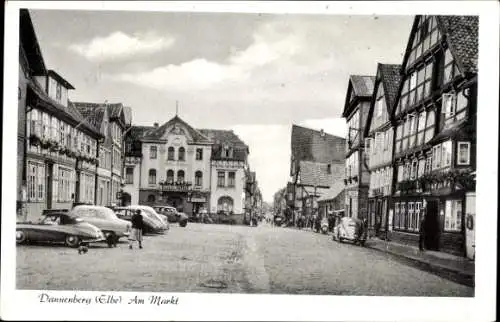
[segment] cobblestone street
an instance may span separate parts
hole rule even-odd
[[[263,224],[258,227],[190,224],[184,229],[173,223],[167,235],[145,236],[144,249],[129,250],[125,241],[121,241],[117,249],[108,249],[103,243],[92,246],[87,254],[81,255],[74,249],[58,246],[45,246],[33,245],[17,247],[17,287],[21,289],[78,290],[176,292],[206,292],[349,295],[410,296],[474,296],[473,288],[461,285],[398,262],[390,256],[370,249],[333,241],[330,236],[292,229],[272,227]]]

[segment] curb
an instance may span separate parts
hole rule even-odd
[[[384,250],[373,246],[375,245],[365,244],[366,248],[372,249],[380,252],[385,253],[402,260],[409,262],[418,268],[460,284],[471,287],[475,287],[475,274],[472,274],[459,270],[441,265],[424,261],[418,259],[389,251]]]

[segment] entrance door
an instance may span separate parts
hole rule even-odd
[[[382,204],[382,200],[378,199],[377,202],[376,207],[376,229],[377,234],[379,233],[381,228],[382,222],[382,215],[383,211],[382,208],[383,208]]]
[[[433,250],[439,250],[439,221],[438,204],[438,200],[429,200],[426,207],[425,222],[424,228],[425,236],[424,244],[426,249]]]
[[[51,210],[52,206],[53,194],[53,164],[51,163],[47,163],[46,166],[46,188],[47,186],[46,193],[46,208]]]
[[[352,197],[350,197],[349,200],[349,217],[352,217]]]

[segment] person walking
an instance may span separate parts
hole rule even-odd
[[[419,249],[422,253],[424,250],[425,232],[425,217],[423,217],[420,223],[419,232]]]
[[[143,226],[144,226],[143,222],[143,218],[141,214],[141,210],[139,208],[134,214],[131,219],[132,225],[132,229],[129,236],[129,249],[133,249],[133,241],[137,241],[139,245],[139,249],[142,249],[142,238]]]

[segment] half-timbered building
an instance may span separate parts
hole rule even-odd
[[[395,189],[391,206],[394,210],[391,239],[417,245],[419,230],[424,218],[422,230],[425,234],[425,248],[461,254],[465,254],[465,214],[467,196],[475,193],[476,117],[478,39],[478,17],[468,16],[417,16],[414,20],[402,65],[401,81],[393,114],[396,130],[394,150]]]

